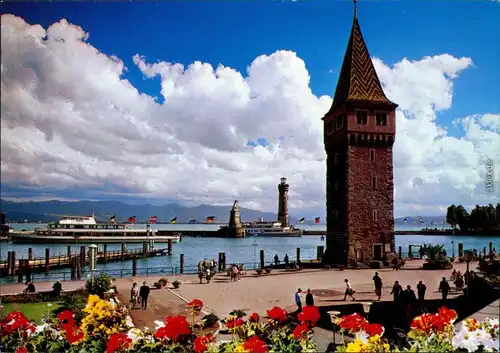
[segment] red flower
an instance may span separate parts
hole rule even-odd
[[[187,304],[189,310],[193,311],[193,312],[197,313],[201,311],[204,305],[202,301],[198,299],[193,299],[192,301]]]
[[[114,334],[110,336],[107,342],[106,347],[106,353],[112,353],[128,349],[132,343],[132,339],[127,336],[126,334],[122,333],[114,333]]]
[[[382,325],[375,323],[366,323],[363,328],[363,329],[369,336],[382,335],[384,332],[384,328]]]
[[[270,310],[267,310],[267,316],[272,320],[274,320],[280,323],[282,323],[287,320],[287,315],[288,317],[286,310],[283,309],[279,307],[276,306]]]
[[[80,341],[84,338],[84,334],[82,330],[80,330],[80,328],[72,326],[66,325],[63,328],[66,334],[67,341],[71,344],[76,343]]]
[[[35,327],[26,317],[23,313],[19,312],[12,312],[7,314],[4,320],[0,323],[1,331],[1,335],[8,335],[14,332],[19,331],[27,331],[29,330],[34,331]]]
[[[239,318],[235,318],[237,319],[227,321],[226,326],[229,328],[234,328],[242,326],[245,323],[243,319]]]
[[[432,332],[442,332],[449,323],[444,320],[437,314],[423,314],[414,318],[410,326],[413,329],[419,330],[424,332],[428,334]]]
[[[253,353],[264,353],[268,352],[268,348],[265,341],[263,341],[257,336],[255,335],[251,337],[246,341],[245,341],[243,345],[244,349]]]
[[[24,346],[17,348],[15,352],[16,353],[28,353],[28,351],[26,347]]]
[[[208,348],[207,345],[212,342],[215,342],[215,338],[210,334],[207,335],[198,337],[194,340],[193,347],[194,352],[199,353],[205,352]]]
[[[366,319],[359,314],[358,313],[354,313],[354,314],[343,316],[338,324],[340,328],[349,330],[350,331],[354,332],[358,332],[363,329],[368,322]]]
[[[66,310],[61,312],[57,315],[57,319],[61,324],[62,325],[68,325],[73,326],[75,322],[74,317],[74,313],[70,310]]]
[[[303,323],[301,324],[296,326],[296,327],[293,332],[294,337],[298,339],[305,338],[306,338],[310,330],[309,326],[305,323]]]
[[[158,329],[155,333],[155,337],[158,339],[170,339],[175,341],[179,339],[179,337],[191,334],[191,330],[189,325],[187,321],[186,322],[186,317],[178,315],[180,316],[167,316],[165,320],[165,326]]]
[[[312,327],[313,326],[315,325],[320,318],[320,314],[319,309],[315,306],[308,306],[304,307],[302,312],[298,314],[298,320],[302,322],[305,322]]]
[[[449,309],[443,306],[444,307],[439,308],[438,313],[438,314],[445,322],[450,323],[457,318],[457,314],[455,310]]]
[[[250,315],[249,320],[251,322],[258,323],[260,319],[260,316],[256,313],[255,312]]]

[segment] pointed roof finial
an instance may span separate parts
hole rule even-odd
[[[353,0],[354,6],[354,17],[357,17],[357,0]]]

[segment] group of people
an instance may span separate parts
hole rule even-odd
[[[290,262],[288,254],[285,254],[283,261],[285,265],[285,269],[288,270],[297,270],[302,268],[302,264],[300,260]],[[275,254],[274,259],[274,265],[278,265],[280,264],[280,260],[279,259],[278,254]]]
[[[59,297],[61,292],[62,292],[62,285],[60,281],[57,281],[53,284],[51,293],[49,294],[53,297]],[[34,293],[36,292],[36,288],[33,282],[34,281],[30,281],[26,283],[26,287],[23,291],[24,294],[29,293]]]
[[[216,268],[217,264],[215,260],[216,259],[209,260],[205,259],[199,262],[198,265],[198,277],[201,285],[202,282],[203,284],[203,278],[206,278],[207,283],[209,283],[216,272]]]
[[[298,313],[302,312],[302,290],[300,287],[295,294],[295,300],[297,307],[297,313]],[[314,298],[312,293],[310,289],[307,289],[307,292],[305,296],[305,302],[306,306],[314,306]]]
[[[147,309],[148,299],[150,292],[150,287],[148,286],[146,281],[144,281],[142,286],[140,287],[134,282],[131,289],[131,300],[130,300],[132,307],[134,310],[136,305],[141,304],[141,308],[145,310]]]

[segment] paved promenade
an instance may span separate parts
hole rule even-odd
[[[154,320],[163,320],[166,315],[186,314],[185,302],[195,298],[201,299],[205,304],[207,310],[221,317],[225,317],[234,309],[242,309],[249,313],[256,312],[262,316],[266,316],[266,310],[278,305],[291,312],[295,311],[294,295],[298,287],[304,290],[310,288],[315,296],[315,305],[320,306],[330,306],[334,304],[351,303],[350,297],[347,302],[342,301],[345,288],[344,279],[347,277],[356,291],[356,302],[376,301],[372,276],[378,271],[383,281],[383,294],[382,301],[392,300],[390,293],[394,281],[398,280],[404,288],[410,284],[415,291],[418,281],[423,281],[427,287],[426,299],[437,299],[442,296],[437,290],[442,277],[450,278],[451,270],[428,271],[415,269],[421,265],[421,260],[407,261],[407,268],[396,272],[391,269],[374,270],[370,269],[355,270],[321,269],[304,270],[296,272],[286,272],[282,270],[273,270],[270,274],[257,276],[254,270],[250,271],[237,282],[231,282],[228,276],[224,273],[217,274],[211,282],[200,284],[197,275],[166,276],[171,282],[177,279],[183,283],[179,289],[161,290],[152,289],[150,296],[148,310],[134,310],[131,315],[136,326],[154,328]],[[121,300],[128,303],[130,289],[134,281],[140,285],[144,280],[150,286],[162,276],[142,277],[118,278],[116,282]],[[21,284],[0,285],[0,293],[5,294],[19,293],[26,287]],[[84,287],[84,281],[64,281],[63,287],[66,291]],[[318,338],[323,337],[322,342],[318,342],[319,349],[331,339],[331,332],[319,328]],[[51,290],[52,282],[36,283],[37,291]],[[465,264],[455,264],[456,269],[464,273],[466,268]],[[452,291],[448,298],[456,297],[459,293]],[[476,263],[471,263],[470,269],[475,271]]]

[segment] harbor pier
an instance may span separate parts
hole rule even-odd
[[[7,256],[7,261],[0,261],[0,277],[3,277],[36,273],[49,273],[51,270],[69,268],[73,269],[76,266],[81,268],[88,264],[90,259],[87,255],[87,251],[86,246],[80,246],[80,253],[72,253],[70,245],[68,247],[66,255],[51,256],[49,247],[45,249],[45,256],[42,258],[36,258],[33,253],[33,248],[28,248],[28,259],[16,259],[16,251],[8,251]],[[103,263],[125,261],[141,258],[166,255],[172,255],[172,240],[168,240],[168,248],[155,249],[152,243],[148,242],[144,242],[142,248],[127,250],[126,243],[122,243],[121,250],[111,251],[107,251],[107,244],[103,244],[103,250],[97,252],[97,263]]]

